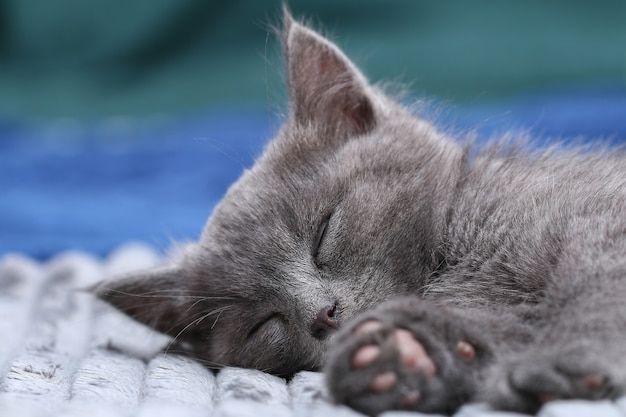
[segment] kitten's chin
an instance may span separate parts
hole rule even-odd
[[[299,357],[289,360],[281,361],[275,369],[269,372],[276,375],[289,379],[295,374],[301,371],[309,371],[318,372],[323,369],[326,351],[324,342],[324,348],[311,352],[305,357],[302,355],[298,355]],[[318,342],[317,345],[322,344]]]
[[[328,338],[322,341],[312,337],[310,338],[300,338],[297,342],[285,343],[279,347],[275,345],[258,345],[251,349],[228,350],[232,356],[224,356],[213,357],[213,361],[199,359],[201,362],[219,364],[219,368],[228,366],[257,369],[281,377],[288,379],[300,371],[321,371],[323,367],[328,343]]]

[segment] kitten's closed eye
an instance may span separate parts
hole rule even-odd
[[[283,316],[279,313],[275,312],[272,313],[265,316],[254,325],[248,333],[247,338],[249,338],[256,334],[262,327],[270,323],[275,320],[282,320]]]
[[[328,229],[328,227],[332,213],[327,215],[320,225],[317,232],[315,240],[313,246],[312,255],[315,260],[317,260],[318,255],[325,236]]]

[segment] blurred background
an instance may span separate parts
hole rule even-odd
[[[197,239],[208,216],[227,188],[254,159],[278,127],[286,107],[280,46],[271,28],[280,25],[281,1],[203,0],[0,0],[0,253],[19,252],[43,260],[68,249],[79,249],[102,257],[127,241],[142,241],[164,251],[175,242]],[[545,140],[604,137],[614,143],[626,142],[626,3],[622,0],[526,0],[420,1],[416,0],[290,0],[289,5],[297,19],[304,17],[338,43],[372,81],[388,81],[405,85],[413,98],[432,101],[437,123],[463,129],[474,126],[482,138],[510,128],[530,130]]]

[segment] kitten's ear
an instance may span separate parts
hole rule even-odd
[[[96,296],[105,301],[132,318],[156,330],[174,337],[178,336],[194,318],[191,310],[196,300],[192,298],[190,292],[183,288],[183,272],[177,268],[165,268],[133,274],[119,279],[99,283],[90,289]],[[187,334],[183,336],[191,336]]]
[[[355,135],[367,133],[375,126],[375,111],[371,94],[366,79],[342,52],[332,43],[315,32],[295,22],[285,7],[284,13],[284,26],[283,39],[286,56],[290,102],[292,107],[292,115],[298,125],[312,124],[329,128],[329,133],[341,136],[342,139]]]

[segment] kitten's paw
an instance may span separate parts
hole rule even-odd
[[[413,372],[427,378],[433,378],[436,373],[436,366],[420,342],[408,330],[399,328],[392,331],[387,341],[391,348],[396,350],[396,354],[404,370]],[[411,406],[420,400],[421,394],[417,387],[412,387],[403,382],[398,380],[398,374],[391,370],[385,370],[371,377],[368,387],[372,393],[383,393],[395,389],[397,384],[404,383],[399,389],[400,396],[397,403],[401,408]],[[352,368],[356,370],[365,370],[376,366],[376,361],[381,357],[382,347],[376,344],[366,344],[355,351],[351,361]],[[368,320],[358,326],[355,330],[355,334],[366,335],[382,329],[382,323],[374,320]]]
[[[487,391],[487,399],[493,406],[498,408],[531,413],[535,413],[544,404],[549,401],[568,399],[584,399],[588,400],[615,399],[624,394],[624,389],[616,383],[607,364],[596,363],[585,354],[577,355],[557,352],[532,355],[528,354],[523,358],[504,366],[493,379],[494,383]]]
[[[441,309],[419,300],[402,300],[384,304],[379,308],[365,315],[343,331],[337,338],[335,347],[329,354],[327,376],[331,393],[336,401],[371,415],[375,415],[386,410],[409,410],[451,413],[473,396],[477,375],[489,356],[483,344],[465,331],[463,320]]]

